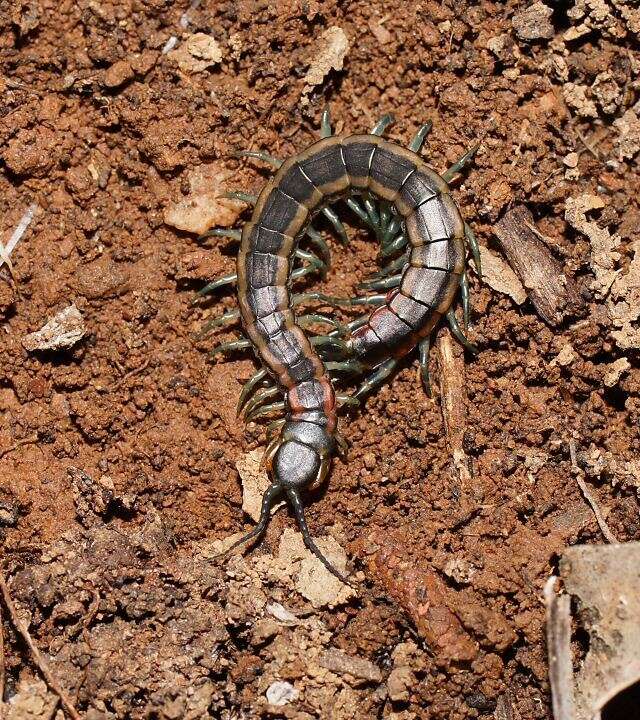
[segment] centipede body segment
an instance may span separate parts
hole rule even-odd
[[[329,363],[320,353],[332,336],[343,352],[343,369],[371,372],[354,398],[358,398],[389,375],[398,360],[415,347],[426,342],[435,325],[446,313],[460,333],[449,309],[465,277],[465,238],[473,240],[449,191],[449,185],[417,153],[386,140],[374,133],[344,137],[325,137],[284,163],[258,196],[251,219],[243,228],[237,260],[237,293],[243,330],[270,377],[284,395],[285,416],[280,431],[267,448],[266,463],[273,482],[265,495],[261,519],[255,529],[240,542],[258,537],[265,529],[271,502],[285,492],[296,514],[308,547],[335,573],[314,544],[305,523],[300,491],[323,482],[339,439],[337,428],[337,398],[330,370],[341,363]],[[314,217],[340,199],[346,199],[362,218],[369,218],[388,248],[394,241],[403,254],[393,267],[401,272],[374,280],[368,284],[392,287],[386,296],[375,296],[375,309],[352,324],[351,332],[341,341],[335,328],[325,343],[307,335],[293,308],[298,300],[291,287],[296,252]],[[380,210],[376,210],[372,199],[380,201]],[[363,206],[352,196],[363,196]]]

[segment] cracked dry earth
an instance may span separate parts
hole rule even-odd
[[[0,239],[5,246],[28,207],[35,213],[0,277],[0,529],[3,571],[20,617],[82,715],[88,718],[346,718],[539,720],[550,717],[542,589],[565,545],[603,540],[572,472],[568,442],[575,441],[578,465],[619,541],[640,540],[638,451],[640,410],[639,317],[640,20],[636,4],[622,0],[569,0],[563,3],[240,0],[195,2],[160,0],[0,0]],[[441,397],[448,386],[441,337],[432,357],[433,398],[424,396],[412,359],[360,409],[342,417],[350,456],[335,462],[328,486],[307,499],[311,529],[337,564],[350,569],[359,591],[333,586],[306,554],[287,510],[275,513],[264,541],[244,557],[215,561],[224,540],[254,523],[243,513],[241,474],[266,441],[264,425],[243,426],[234,415],[239,391],[256,366],[249,353],[212,363],[206,352],[229,333],[193,340],[207,318],[234,306],[227,294],[193,307],[194,291],[233,266],[233,242],[197,236],[211,225],[233,225],[247,218],[245,205],[219,198],[224,188],[258,191],[267,171],[261,164],[229,159],[240,148],[263,149],[285,158],[313,142],[324,105],[329,104],[339,133],[363,132],[385,111],[396,115],[388,136],[404,144],[426,118],[435,123],[424,154],[441,171],[478,141],[476,163],[455,183],[453,194],[480,239],[488,282],[471,273],[475,357],[454,348],[456,422],[445,426]],[[530,289],[511,270],[494,233],[495,225],[516,205],[527,205],[540,241],[572,288],[574,306],[560,318],[542,319]],[[49,718],[61,712],[4,611],[5,683],[3,708],[6,718]],[[308,286],[347,296],[376,264],[374,242],[343,207],[352,243],[344,249],[323,225],[335,262],[326,279],[309,278]]]

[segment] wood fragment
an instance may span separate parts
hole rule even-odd
[[[605,538],[610,543],[615,544],[619,543],[619,541],[609,527],[595,497],[591,492],[584,480],[584,473],[577,463],[577,458],[575,440],[571,439],[569,445],[572,471],[576,479],[576,481],[585,499],[589,504],[594,514],[601,531]]]
[[[551,576],[544,585],[544,598],[546,609],[546,632],[549,661],[549,676],[552,693],[552,701],[554,720],[574,720],[574,691],[570,641],[571,635],[570,595],[557,595],[555,591],[557,576]]]
[[[4,631],[3,620],[2,605],[0,602],[0,720],[4,720],[4,705],[5,683],[5,663],[4,640]]]
[[[439,369],[439,380],[441,395],[441,402],[445,431],[453,462],[461,481],[470,480],[471,476],[469,470],[468,459],[463,448],[463,443],[467,417],[466,404],[465,368],[463,352],[458,345],[453,342],[451,334],[448,330],[443,330],[437,337],[437,346]]]
[[[522,204],[509,210],[495,225],[495,233],[510,264],[520,278],[531,301],[542,318],[553,327],[559,324],[567,317],[578,314],[583,308],[584,304],[573,281],[564,274],[561,264],[554,258],[546,244],[539,237],[531,212]]]
[[[19,618],[8,587],[5,580],[3,573],[0,572],[0,591],[6,608],[12,623],[30,650],[34,662],[40,671],[50,689],[55,693],[68,716],[74,720],[81,720],[81,717],[67,694],[51,671],[48,665],[27,629]]]

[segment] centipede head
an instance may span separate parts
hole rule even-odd
[[[255,528],[226,551],[225,555],[251,540],[256,541],[264,534],[270,517],[270,510],[277,497],[285,492],[296,518],[306,546],[322,563],[330,573],[346,584],[352,584],[334,568],[314,542],[307,525],[300,490],[317,487],[324,479],[328,471],[335,444],[333,436],[323,427],[314,423],[302,421],[291,421],[284,424],[281,434],[270,443],[265,456],[265,464],[272,480],[271,484],[264,493],[260,518]]]

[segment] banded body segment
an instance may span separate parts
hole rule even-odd
[[[283,192],[280,188],[270,183],[262,191],[255,206],[254,217],[262,228],[295,237],[304,229],[309,220],[309,211],[306,206],[301,204],[296,200]]]
[[[348,190],[351,183],[344,161],[340,137],[330,137],[316,142],[298,156],[297,162],[302,172],[321,194],[325,198],[334,197]]]
[[[356,135],[342,140],[342,152],[346,170],[351,182],[352,188],[356,190],[365,190],[369,188],[371,163],[376,149],[381,141],[380,137],[368,135]]]
[[[386,142],[377,144],[371,161],[370,170],[369,189],[378,196],[390,202],[395,202],[399,192],[417,168],[416,157],[411,151],[395,146],[391,146]]]

